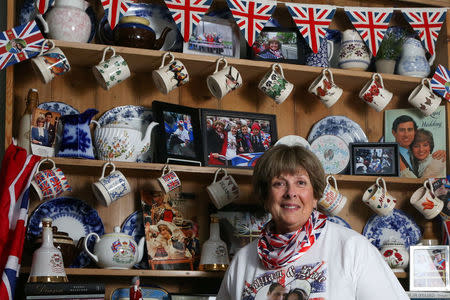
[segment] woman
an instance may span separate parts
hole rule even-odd
[[[149,243],[149,249],[148,253],[152,259],[159,260],[173,259],[177,259],[189,257],[192,257],[191,253],[187,250],[184,241],[185,236],[183,234],[180,229],[176,234],[170,229],[171,225],[164,221],[161,221],[156,225],[157,231],[155,229],[155,225],[151,225],[153,226],[152,230],[157,234],[156,238],[151,239]]]
[[[223,279],[217,299],[264,299],[270,285],[277,281],[289,290],[296,287],[296,280],[307,280],[311,285],[310,298],[337,299],[409,299],[393,273],[385,262],[376,248],[363,236],[340,225],[327,221],[327,217],[316,210],[317,202],[321,197],[326,183],[324,171],[317,157],[310,151],[300,146],[279,145],[272,148],[263,154],[255,166],[253,177],[253,193],[267,211],[271,213],[273,219],[265,225],[259,238],[241,249],[235,256]]]
[[[33,126],[31,131],[32,143],[44,146],[48,146],[48,132],[44,127],[45,122],[45,118],[41,116],[36,119],[36,126]]]
[[[208,157],[208,164],[213,165],[225,165],[224,159],[226,152],[226,148],[228,137],[227,131],[225,131],[225,123],[221,120],[217,120],[213,123],[213,127],[207,134],[207,150],[209,154]]]
[[[281,46],[282,48],[281,42],[276,39],[271,39],[268,41],[269,47],[258,54],[259,57],[265,59],[284,59],[284,57],[281,51]]]

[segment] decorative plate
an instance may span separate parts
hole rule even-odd
[[[293,146],[297,145],[302,146],[310,150],[310,145],[307,140],[300,136],[294,135],[288,135],[279,139],[275,144],[276,145],[280,144],[284,144],[289,146]]]
[[[50,111],[59,113],[62,115],[72,115],[79,114],[79,111],[71,106],[67,104],[62,102],[52,101],[53,102],[49,102],[39,103],[38,108]]]
[[[42,230],[42,226],[41,219],[45,217],[49,217],[53,219],[52,225],[57,226],[59,231],[67,232],[76,244],[80,238],[87,236],[88,233],[94,232],[101,236],[104,234],[104,226],[96,210],[92,208],[83,201],[76,198],[68,197],[60,197],[45,202],[39,205],[30,216],[27,229],[26,238],[31,242],[35,240]],[[87,266],[91,261],[85,251],[82,251],[70,267],[77,268],[81,268]],[[89,240],[88,245],[89,249],[93,252],[94,240]]]
[[[135,211],[127,217],[123,223],[121,228],[121,232],[126,234],[132,236],[137,243],[139,242],[142,237],[145,237],[145,228],[144,230],[142,211]],[[134,265],[135,268],[140,269],[149,269],[147,250],[146,244],[144,244],[144,254],[141,262]]]
[[[308,142],[311,143],[320,136],[325,135],[333,135],[338,136],[344,140],[348,145],[353,142],[369,142],[364,132],[360,126],[355,122],[347,117],[341,116],[329,116],[322,119],[315,124],[312,129],[308,137]]]
[[[149,287],[141,286],[142,296],[143,299],[160,300],[169,300],[170,298],[169,293],[165,290],[161,288],[157,287]],[[111,300],[130,299],[130,288],[119,288],[115,290],[114,290],[111,296]]]
[[[331,216],[327,215],[328,220],[334,223],[341,225],[350,229],[352,229],[349,223],[342,218],[338,216]]]
[[[412,218],[400,210],[394,209],[392,213],[386,216],[374,215],[369,218],[363,230],[363,235],[375,246],[380,250],[384,242],[391,238],[401,241],[408,250],[410,246],[417,244],[421,237],[421,231],[419,227]]]
[[[349,148],[345,141],[341,138],[337,136],[329,135],[322,135],[315,139],[311,144],[311,150],[319,159],[324,169],[326,174],[336,174],[340,173],[346,169],[350,159],[350,153]]]

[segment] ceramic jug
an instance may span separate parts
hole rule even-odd
[[[394,272],[404,272],[406,267],[408,266],[409,258],[409,254],[404,245],[404,244],[392,238],[391,238],[384,242],[380,251],[384,259],[392,270]]]
[[[343,69],[358,70],[365,70],[369,67],[371,55],[367,47],[357,31],[355,30],[348,29],[343,32],[341,44],[341,47],[339,51],[338,62],[339,67]]]
[[[427,77],[430,72],[430,67],[434,61],[435,55],[432,56],[429,61],[426,59],[425,50],[422,45],[420,41],[414,38],[407,38],[403,45],[402,50],[401,58],[398,65],[398,74],[402,75],[422,78]]]

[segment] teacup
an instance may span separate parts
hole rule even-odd
[[[43,43],[40,52],[37,57],[33,58],[31,61],[33,68],[38,75],[41,80],[45,83],[49,83],[56,75],[62,75],[70,71],[71,67],[67,58],[61,49],[55,46],[54,41],[46,39]],[[47,43],[51,45],[48,51],[44,52],[44,50],[46,47]]]
[[[260,82],[258,88],[271,98],[274,99],[277,104],[282,104],[293,90],[293,84],[289,82],[285,79],[283,70],[280,64],[276,63],[272,65],[272,70],[266,73],[266,74]],[[280,72],[277,72],[276,69],[278,67]]]
[[[375,184],[371,185],[365,192],[362,198],[363,202],[367,204],[373,211],[380,215],[385,216],[392,212],[396,204],[396,198],[395,198],[387,192],[385,180],[381,177],[378,177]]]
[[[443,201],[438,198],[434,193],[433,186],[429,178],[424,182],[423,186],[414,192],[410,199],[410,203],[425,216],[426,219],[432,219],[438,215],[442,210],[444,205]]]
[[[115,169],[115,165],[111,162],[108,162],[103,165],[102,174],[98,181],[92,184],[92,188],[95,196],[97,200],[108,206],[113,202],[126,195],[130,193],[131,189],[129,184],[126,178],[123,173]],[[113,167],[109,174],[105,177],[105,171],[108,166]]]
[[[332,71],[329,69],[323,69],[322,74],[314,80],[308,89],[309,92],[317,96],[326,107],[328,108],[335,104],[339,100],[343,93],[343,89],[337,86],[334,82]]]
[[[341,194],[338,189],[337,182],[334,176],[328,175],[326,179],[327,184],[323,192],[322,198],[318,201],[318,205],[326,212],[331,215],[337,215],[342,209],[345,205],[347,200],[346,196]],[[332,184],[330,183],[330,179],[332,179]]]
[[[232,176],[227,174],[226,170],[220,167],[215,173],[214,181],[207,187],[207,191],[214,205],[219,209],[230,203],[239,199],[240,191],[239,187]],[[219,180],[217,180],[218,175],[223,172],[224,176]]]
[[[181,182],[179,178],[175,172],[171,170],[169,166],[165,165],[163,169],[162,176],[158,178],[157,179],[164,191],[167,193],[181,186]]]
[[[386,89],[385,89],[382,77],[379,73],[374,73],[371,80],[366,83],[366,84],[360,92],[359,95],[360,98],[372,107],[378,112],[382,111],[389,103],[394,95]]]
[[[102,60],[97,65],[92,68],[95,77],[97,81],[103,89],[108,90],[117,84],[128,78],[130,75],[130,70],[127,63],[121,55],[117,55],[113,47],[106,47],[103,52]],[[112,52],[112,55],[107,59],[105,59],[108,52]]]
[[[39,162],[37,168],[38,172],[34,176],[31,185],[34,189],[40,200],[47,200],[55,198],[62,194],[63,192],[72,190],[71,186],[70,186],[66,177],[60,168],[57,168],[54,161],[50,159],[44,159]],[[50,169],[39,171],[40,166],[48,160],[54,166]]]
[[[189,82],[189,75],[187,70],[183,63],[179,60],[175,60],[174,54],[168,52],[163,55],[161,65],[158,70],[153,70],[152,75],[153,79],[156,86],[161,93],[166,94],[178,87],[183,85]],[[171,59],[170,59],[169,63],[165,64],[165,60],[169,55]]]
[[[423,78],[421,82],[411,93],[408,98],[408,102],[412,105],[417,108],[426,116],[431,115],[439,106],[441,102],[441,98],[435,94],[431,88],[430,80],[427,78]]]
[[[242,78],[239,72],[236,68],[232,66],[228,66],[228,61],[222,57],[217,60],[216,64],[216,68],[213,74],[208,76],[207,80],[207,84],[208,88],[213,96],[220,100],[227,94],[233,90],[239,88],[242,84]],[[221,62],[224,62],[224,65],[219,72],[219,66]]]

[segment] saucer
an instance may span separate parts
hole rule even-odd
[[[322,135],[315,139],[311,144],[311,150],[318,158],[322,164],[323,167],[326,174],[338,174],[342,172],[346,169],[348,164],[350,160],[350,153],[349,148],[345,141],[341,138],[337,136],[331,135]]]

